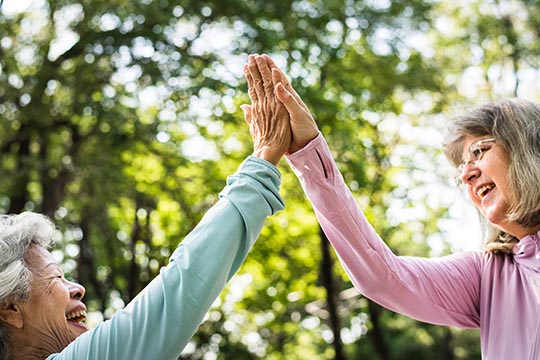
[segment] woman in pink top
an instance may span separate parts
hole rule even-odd
[[[470,199],[490,225],[489,237],[485,251],[464,252],[437,258],[395,256],[369,224],[346,185],[310,112],[285,77],[268,56],[251,56],[245,71],[250,90],[277,97],[289,112],[293,140],[287,158],[312,203],[319,221],[353,283],[365,296],[387,308],[425,322],[469,328],[480,328],[483,359],[540,359],[540,242],[538,232],[540,228],[540,194],[538,182],[540,178],[540,105],[523,100],[513,99],[487,104],[452,122],[443,148],[450,162],[459,169],[459,178]],[[256,108],[244,107],[246,119],[269,116]]]

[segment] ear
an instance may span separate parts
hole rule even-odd
[[[0,307],[0,321],[8,324],[12,326],[20,329],[23,325],[23,319],[22,312],[19,306],[15,304],[8,304]]]

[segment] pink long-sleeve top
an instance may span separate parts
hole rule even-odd
[[[355,286],[368,298],[391,310],[424,322],[468,328],[480,328],[482,357],[489,360],[508,359],[540,359],[540,241],[538,233],[521,239],[511,255],[495,254],[483,251],[470,251],[437,258],[427,258],[396,256],[382,240],[367,221],[339,172],[323,137],[319,135],[304,148],[286,157],[300,181],[304,190],[313,205],[317,217],[325,233],[335,249],[344,268]]]

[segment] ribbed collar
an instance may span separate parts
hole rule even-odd
[[[529,235],[520,240],[520,242],[513,248],[514,260],[521,265],[532,271],[536,273],[540,273],[540,238],[538,232],[537,234]]]

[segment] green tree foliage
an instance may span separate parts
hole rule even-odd
[[[530,95],[531,74],[538,67],[539,21],[537,3],[523,0],[471,1],[464,4],[423,0],[377,1],[254,0],[200,1],[179,0],[35,1],[25,12],[10,13],[14,0],[6,0],[0,24],[0,211],[6,213],[34,210],[47,214],[59,224],[57,254],[70,274],[86,286],[88,307],[106,318],[136,295],[156,275],[176,246],[215,201],[227,177],[251,151],[250,137],[238,105],[248,102],[242,68],[249,53],[270,53],[290,76],[291,80],[316,117],[349,186],[375,228],[398,254],[427,256],[451,251],[452,244],[443,240],[439,221],[452,201],[435,195],[428,183],[438,180],[443,190],[451,192],[446,171],[442,180],[435,175],[443,163],[431,130],[444,128],[444,114],[458,104],[499,96]],[[294,175],[283,163],[283,195],[288,208],[270,219],[247,261],[210,312],[183,357],[197,360],[213,354],[220,359],[433,359],[479,359],[478,332],[426,325],[387,311],[355,292],[325,239]]]

